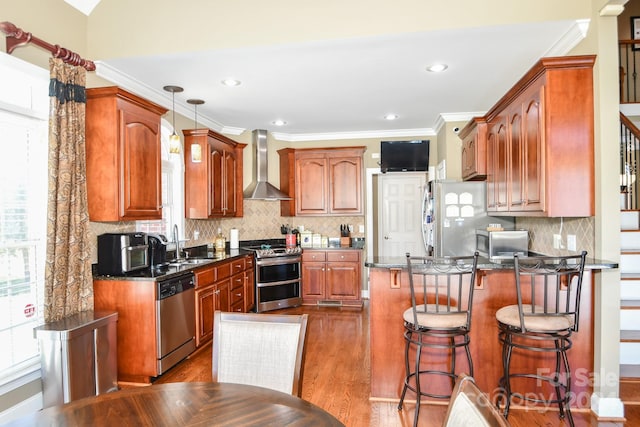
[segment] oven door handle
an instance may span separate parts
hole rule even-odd
[[[264,287],[277,286],[295,283],[299,283],[300,282],[300,278],[296,278],[296,279],[272,282],[258,283],[255,285],[258,287]]]
[[[301,256],[295,256],[293,257],[282,257],[264,258],[256,259],[256,263],[255,263],[257,267],[264,266],[282,265],[289,264],[295,264],[301,262]]]

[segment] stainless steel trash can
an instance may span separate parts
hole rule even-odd
[[[40,348],[44,407],[67,403],[73,400],[117,390],[117,312],[107,311],[86,311],[34,328],[34,336],[38,339]]]

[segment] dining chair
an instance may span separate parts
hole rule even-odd
[[[413,391],[416,396],[416,406],[414,418],[414,426],[418,425],[420,406],[422,396],[440,399],[449,399],[452,394],[436,393],[429,390],[429,384],[425,380],[445,377],[449,380],[453,389],[456,379],[456,354],[460,349],[466,355],[468,372],[473,376],[473,363],[469,347],[474,289],[478,255],[440,258],[433,257],[411,256],[408,252],[406,256],[412,305],[403,312],[405,347],[404,352],[406,374],[398,408],[402,409],[407,390]],[[434,364],[433,359],[440,358],[436,353],[446,358],[446,367],[441,363]],[[412,347],[415,348],[414,365],[411,366]],[[427,357],[426,366],[422,363],[423,351]]]
[[[294,315],[242,313],[214,311],[214,323],[212,357],[212,378],[214,382],[246,384],[264,387],[301,397],[302,370],[308,314]]]
[[[511,425],[504,416],[492,403],[488,396],[477,386],[472,377],[465,374],[461,374],[456,381],[451,399],[448,406],[444,421],[442,427],[506,427]]]

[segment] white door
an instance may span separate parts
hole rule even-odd
[[[426,180],[426,174],[420,173],[389,173],[378,175],[378,246],[379,252],[378,256],[389,257],[405,256],[407,252],[417,256],[422,256],[426,255],[422,238],[421,217],[423,188]]]

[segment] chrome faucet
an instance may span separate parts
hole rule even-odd
[[[177,224],[174,224],[173,229],[173,239],[175,243],[176,247],[176,258],[177,260],[181,258],[181,254],[179,244],[178,232],[178,228]]]

